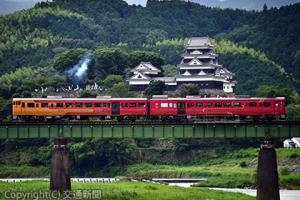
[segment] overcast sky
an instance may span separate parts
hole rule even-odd
[[[300,2],[300,0],[190,0],[193,1],[198,2],[205,5],[209,6],[228,7],[236,8],[257,9],[262,8],[263,3],[267,3],[266,4],[271,6],[276,5],[286,5],[297,2]],[[4,14],[11,13],[18,10],[25,9],[33,7],[34,4],[42,0],[0,0],[0,14]],[[125,0],[130,4],[139,4],[143,6],[145,6],[147,0]]]

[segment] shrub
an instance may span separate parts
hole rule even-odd
[[[289,175],[290,173],[289,169],[286,167],[284,167],[280,169],[280,174],[283,175]]]
[[[293,158],[293,159],[298,157],[300,156],[296,153],[292,153],[289,157],[289,158]]]
[[[243,161],[240,163],[240,167],[247,167],[247,165],[245,161]]]

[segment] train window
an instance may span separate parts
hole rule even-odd
[[[75,107],[82,107],[82,103],[77,102],[76,104],[75,102]]]
[[[251,107],[256,107],[257,105],[257,103],[255,102],[250,102],[249,105]]]
[[[136,107],[136,103],[129,103],[129,107]]]
[[[168,108],[168,103],[161,103],[161,106],[159,107],[164,108]]]
[[[27,107],[30,108],[34,108],[35,106],[35,104],[33,103],[27,103]]]
[[[206,102],[205,105],[205,107],[212,107],[212,103],[210,102]]]
[[[97,107],[102,107],[102,104],[100,103],[95,103],[94,106]]]
[[[48,103],[41,103],[41,107],[44,108],[48,107]]]
[[[110,108],[110,103],[107,103],[107,107]]]
[[[139,102],[138,107],[144,107],[142,108],[146,107],[145,103],[140,103]]]
[[[178,108],[185,108],[185,103],[183,102],[178,102],[177,104]]]
[[[173,103],[169,103],[169,107],[172,108],[173,107]]]
[[[92,103],[85,103],[85,106],[88,107],[92,107]]]
[[[107,103],[103,103],[103,105],[102,103],[103,107],[107,107]]]
[[[60,108],[64,107],[63,103],[56,103],[56,107]]]
[[[124,107],[128,107],[128,103],[122,103],[121,106]]]
[[[221,102],[216,102],[215,105],[215,107],[222,107],[222,106]]]
[[[234,102],[233,105],[235,107],[241,107],[241,103],[239,102]]]
[[[22,108],[25,108],[25,104],[26,103],[22,102]]]
[[[196,107],[202,107],[202,102],[197,102]]]
[[[264,102],[263,105],[265,107],[270,107],[271,105],[271,103],[269,102]]]
[[[35,108],[39,108],[39,104],[34,105],[37,107]]]
[[[189,108],[190,107],[194,107],[195,104],[192,102],[191,103],[187,103],[187,107]]]
[[[224,107],[231,107],[231,102],[225,102],[224,105]]]
[[[67,108],[72,107],[73,107],[71,102],[67,102],[66,105]]]

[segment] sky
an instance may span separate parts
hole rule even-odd
[[[293,3],[300,2],[300,0],[189,0],[191,1],[200,3],[200,4],[209,6],[214,7],[219,7],[224,8],[228,7],[232,8],[253,9],[261,9],[263,4],[266,3],[269,7],[276,6],[276,7]],[[27,9],[33,7],[35,3],[42,0],[0,0],[0,15],[11,13],[18,10]],[[126,0],[130,5],[133,4],[139,4],[145,7],[147,0]]]

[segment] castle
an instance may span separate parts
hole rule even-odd
[[[167,90],[174,90],[182,84],[193,84],[197,85],[200,91],[205,91],[209,93],[211,91],[228,94],[234,93],[234,89],[236,82],[233,78],[234,74],[218,63],[218,55],[214,53],[212,45],[208,37],[191,37],[189,40],[181,61],[177,66],[179,74],[174,77],[160,77],[161,71],[150,63],[142,62],[131,71],[133,75],[127,80],[129,83],[130,89],[134,91],[144,91],[148,86],[151,80],[158,80],[164,82]]]

